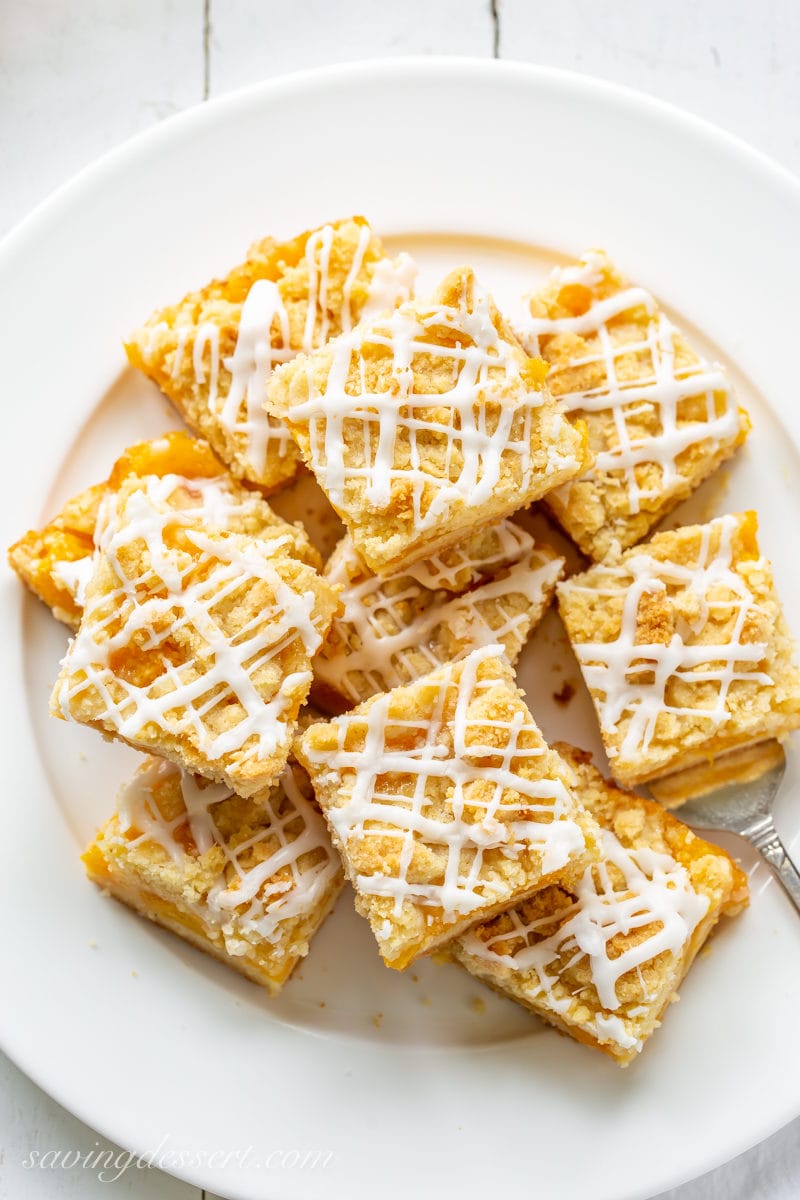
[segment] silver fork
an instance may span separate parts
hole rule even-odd
[[[749,782],[724,786],[704,796],[681,805],[676,811],[676,816],[695,829],[703,831],[725,831],[737,834],[750,843],[767,863],[798,911],[800,913],[800,874],[789,857],[774,825],[772,812],[773,804],[783,778],[786,766],[785,757],[781,754],[780,761],[759,778]]]

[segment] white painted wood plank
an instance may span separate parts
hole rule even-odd
[[[54,188],[112,146],[203,97],[203,0],[31,0],[25,3],[0,3],[0,233],[6,230]]]
[[[210,95],[214,95],[271,76],[308,67],[370,57],[438,53],[469,55],[488,55],[492,54],[493,28],[490,0],[405,0],[401,3],[380,0],[232,0],[210,0]]]
[[[4,1056],[0,1053],[0,1200],[154,1200],[200,1200],[201,1190],[178,1181],[157,1170],[128,1165],[130,1157],[124,1150],[105,1139],[61,1108],[29,1080]]]
[[[796,1121],[762,1143],[714,1171],[696,1180],[662,1194],[653,1200],[796,1200],[800,1192],[800,1121]]]
[[[800,44],[800,5],[794,0],[702,0],[524,0],[498,0],[500,56],[581,71],[643,90],[687,109],[731,131],[800,173],[800,72],[797,67]]]

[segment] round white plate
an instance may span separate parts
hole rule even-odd
[[[798,1072],[775,1067],[800,1062],[800,922],[763,868],[754,869],[752,909],[721,930],[643,1058],[628,1071],[553,1033],[452,966],[424,963],[404,977],[385,970],[346,895],[281,999],[270,1003],[257,988],[103,897],[85,882],[77,854],[136,761],[132,752],[47,718],[45,705],[66,634],[8,573],[2,582],[4,820],[0,848],[0,924],[5,970],[1,1019],[4,1050],[61,1103],[108,1136],[182,1177],[231,1197],[398,1197],[461,1188],[468,1196],[524,1184],[539,1195],[614,1200],[646,1196],[709,1169],[765,1136],[800,1111]],[[680,517],[757,506],[789,616],[796,623],[800,594],[796,293],[800,270],[800,188],[789,175],[720,132],[650,100],[595,81],[516,65],[450,60],[399,60],[303,74],[254,88],[187,112],[112,154],[45,203],[0,249],[0,326],[4,343],[3,545],[51,512],[72,491],[105,475],[113,455],[129,442],[177,423],[152,386],[126,368],[119,340],[151,310],[234,263],[259,234],[287,234],[355,210],[421,258],[425,278],[468,258],[504,303],[536,282],[553,256],[600,244],[697,331],[731,369],[756,421],[750,446]],[[575,672],[552,615],[525,658],[520,677],[545,731],[594,745],[593,720],[582,693],[564,710],[551,697]],[[784,834],[798,845],[797,771],[793,763],[778,817]]]

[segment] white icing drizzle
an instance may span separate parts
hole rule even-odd
[[[574,890],[574,902],[527,923],[519,908],[508,910],[513,929],[497,932],[485,940],[472,930],[461,937],[461,945],[466,953],[491,968],[501,966],[518,976],[518,988],[525,997],[557,1015],[568,1017],[577,993],[566,995],[557,989],[564,973],[585,962],[602,1012],[594,1013],[583,1025],[594,1032],[599,1042],[614,1042],[623,1049],[642,1048],[628,1021],[648,1013],[659,997],[645,995],[629,1012],[620,1012],[617,983],[631,971],[641,977],[641,967],[668,952],[675,966],[691,936],[709,908],[709,897],[695,891],[685,868],[671,856],[646,847],[626,848],[610,830],[602,830],[602,860],[588,867]],[[614,938],[632,936],[645,929],[649,932],[643,940],[622,950],[618,942],[610,953]],[[499,943],[520,940],[520,948],[509,955],[495,948]],[[557,931],[544,937],[541,931],[551,928],[557,922]]]
[[[410,490],[415,529],[423,531],[444,522],[453,504],[479,506],[488,502],[500,478],[502,461],[518,460],[520,497],[525,497],[535,473],[530,448],[532,411],[541,407],[547,393],[530,390],[522,378],[519,351],[502,338],[494,324],[489,298],[476,291],[472,312],[465,305],[401,306],[385,319],[360,325],[330,343],[331,359],[323,389],[318,388],[311,363],[306,367],[307,399],[291,406],[292,420],[309,423],[311,467],[336,507],[348,508],[347,487],[362,480],[366,504],[378,511],[387,508],[394,479]],[[415,365],[421,357],[450,372],[452,387],[427,394],[415,391]],[[366,382],[365,353],[391,356],[390,381],[383,391],[370,390]],[[424,441],[435,438],[446,453],[443,472],[426,470]],[[487,421],[486,404],[493,394],[502,396],[501,410],[493,422]],[[567,464],[551,447],[545,473],[553,473]],[[442,344],[435,332],[443,327],[454,335],[454,346]],[[360,441],[356,450],[352,434],[355,425]]]
[[[748,619],[761,612],[751,591],[734,568],[732,540],[740,519],[729,514],[702,527],[697,562],[686,565],[655,559],[645,549],[626,555],[620,564],[606,563],[592,569],[586,584],[579,575],[559,586],[563,598],[583,593],[624,599],[619,634],[612,642],[573,642],[573,648],[596,704],[603,732],[614,733],[624,726],[620,747],[606,746],[610,758],[632,758],[646,754],[663,714],[701,718],[716,729],[730,717],[728,698],[732,686],[739,681],[771,687],[772,677],[757,669],[767,651],[766,643],[741,640]],[[639,603],[646,594],[666,593],[672,587],[694,596],[700,613],[691,627],[680,621],[668,644],[636,642]],[[666,695],[671,680],[717,684],[713,706],[679,707],[668,703]],[[712,616],[718,612],[735,614],[729,642],[702,643],[698,640]]]
[[[478,680],[479,664],[502,655],[502,646],[494,645],[475,650],[458,665],[443,669],[435,680],[436,694],[429,700],[435,677],[425,678],[427,715],[416,720],[394,717],[392,693],[377,697],[366,712],[342,716],[329,724],[337,733],[337,749],[316,752],[307,734],[303,749],[308,759],[336,778],[346,774],[350,790],[344,805],[327,807],[326,816],[345,848],[352,839],[390,839],[397,844],[397,868],[394,874],[358,874],[354,882],[363,895],[392,898],[394,915],[399,916],[406,901],[428,909],[442,909],[447,919],[480,910],[502,898],[503,886],[484,875],[484,854],[492,849],[513,860],[525,849],[540,853],[542,875],[559,870],[586,848],[583,832],[573,818],[576,805],[561,778],[529,779],[518,773],[520,767],[547,752],[538,729],[517,710],[510,721],[470,715],[470,708],[486,690],[497,686],[497,677]],[[442,882],[419,883],[407,878],[416,843],[447,850]],[[447,802],[453,814],[440,818],[432,813],[429,786],[445,779],[453,785]],[[404,747],[393,751],[387,743],[387,731],[404,729]],[[479,799],[472,785],[489,783],[489,797]],[[491,731],[492,745],[481,742],[480,731]],[[523,735],[535,738],[536,746],[520,745]],[[481,757],[494,759],[494,766],[480,765]],[[452,740],[452,750],[445,741],[445,727]],[[494,741],[499,730],[502,750]]]
[[[730,387],[720,366],[702,360],[676,368],[675,359],[677,329],[658,308],[655,299],[642,287],[630,287],[604,299],[595,299],[585,313],[571,318],[541,318],[528,315],[518,320],[518,333],[531,356],[541,354],[542,339],[569,333],[597,338],[597,346],[589,354],[552,365],[547,379],[565,413],[609,414],[614,422],[613,445],[597,450],[594,466],[581,478],[595,480],[604,472],[621,472],[625,480],[630,515],[640,512],[642,503],[655,503],[683,484],[684,478],[677,460],[691,445],[729,442],[740,430],[740,416]],[[552,280],[559,285],[576,283],[595,288],[602,276],[602,258],[589,254],[582,265],[555,270]],[[640,307],[646,310],[649,318],[643,340],[615,344],[609,323]],[[558,385],[559,376],[575,368],[601,365],[605,382],[592,389],[562,392]],[[619,359],[645,356],[650,368],[635,380],[620,380],[616,371]],[[706,407],[702,418],[688,421],[678,412],[682,401],[701,396]],[[652,486],[643,486],[635,468],[652,463],[659,467],[659,480]],[[660,432],[643,434],[629,428],[651,412],[656,415]]]
[[[360,320],[372,321],[412,299],[416,277],[418,270],[416,263],[407,253],[402,252],[393,259],[383,258],[376,263],[371,277],[367,300],[360,314]],[[349,332],[351,325],[343,323],[343,332]]]
[[[169,476],[143,478],[121,505],[113,494],[102,505],[95,536],[106,564],[118,581],[112,592],[89,593],[83,623],[63,662],[53,701],[67,720],[73,704],[87,691],[103,703],[95,719],[134,743],[156,728],[171,736],[188,738],[210,762],[240,750],[239,766],[269,757],[289,740],[286,712],[293,689],[310,682],[310,670],[286,675],[270,700],[265,701],[254,680],[267,663],[294,641],[311,657],[322,641],[315,623],[313,591],[296,592],[276,569],[281,555],[292,554],[291,533],[267,530],[259,538],[247,539],[205,528],[202,505],[186,509],[172,507],[176,487],[186,487],[219,516],[227,501],[219,480],[186,480]],[[225,604],[241,598],[256,581],[266,581],[275,601],[235,634],[225,631],[220,618]],[[137,686],[112,669],[114,656],[135,646],[151,655],[161,671],[150,685]],[[197,637],[205,649],[206,669],[198,674],[199,659],[173,663],[165,649],[183,636]],[[192,550],[178,552],[165,541],[165,531],[180,529]],[[212,723],[223,713],[230,715],[241,705],[239,720],[215,734]],[[131,574],[131,558],[142,552],[142,573]]]
[[[217,406],[219,365],[219,328],[212,323],[206,322],[197,327],[192,348],[192,361],[196,383],[208,387],[208,402],[211,412],[215,411]],[[185,343],[191,330],[178,330],[179,342]],[[209,351],[209,369],[207,374],[204,360],[207,347]],[[173,363],[173,373],[176,368]]]
[[[231,434],[242,434],[246,440],[248,461],[258,470],[263,470],[269,447],[276,448],[280,457],[285,458],[291,439],[287,428],[267,419],[263,406],[266,396],[266,387],[275,365],[289,360],[294,355],[288,347],[290,322],[276,283],[261,279],[252,285],[242,307],[234,354],[223,361],[231,377],[229,389],[221,408],[217,407],[215,394],[209,396],[209,406],[217,415],[221,425]],[[280,347],[273,347],[273,329],[277,323],[280,333]],[[314,311],[309,306],[309,313],[314,316]]]
[[[279,779],[277,796],[267,791],[258,795],[259,813],[257,824],[248,837],[240,840],[223,835],[214,817],[218,806],[233,797],[225,784],[208,784],[163,760],[151,759],[123,791],[118,810],[120,832],[124,835],[136,830],[137,836],[120,839],[127,848],[154,843],[160,846],[180,868],[195,854],[179,841],[179,833],[187,830],[199,857],[215,847],[223,854],[217,877],[202,902],[193,903],[184,896],[180,902],[222,933],[229,954],[245,954],[248,940],[264,940],[274,945],[279,944],[287,923],[314,913],[329,891],[341,868],[321,815],[303,793],[297,777],[302,768],[290,762]],[[154,799],[154,789],[174,776],[178,777],[185,808],[169,821],[163,816]],[[259,860],[246,867],[245,863],[251,851],[269,841],[278,843]]]
[[[343,614],[335,618],[314,664],[315,676],[354,702],[363,701],[375,693],[411,682],[450,660],[449,640],[437,647],[437,635],[444,630],[455,630],[466,641],[465,650],[500,642],[508,655],[515,654],[527,635],[534,612],[543,608],[560,575],[564,560],[536,549],[530,535],[513,525],[514,533],[501,534],[500,542],[508,553],[512,542],[519,557],[497,578],[491,578],[492,561],[469,560],[466,542],[453,570],[477,572],[488,566],[490,575],[471,589],[455,596],[445,591],[428,589],[407,573],[378,577],[371,574],[361,563],[348,537],[338,548],[325,574],[330,583],[342,585]],[[523,595],[528,606],[518,613],[505,603]],[[430,562],[429,574],[435,577],[438,567]]]
[[[233,490],[225,477],[213,478],[197,477],[191,478],[170,474],[162,477],[167,480],[168,500],[180,493],[180,507],[186,511],[194,511],[204,527],[222,530],[229,529],[239,521],[244,522],[256,517],[263,517],[265,503],[259,494]],[[76,604],[82,608],[85,604],[87,587],[95,570],[96,551],[92,554],[73,561],[58,561],[53,564],[52,573],[68,590]],[[94,534],[95,548],[99,545],[108,522],[113,516],[115,501],[114,494],[108,491],[100,501]],[[276,523],[276,529],[270,527],[270,535],[281,527]]]
[[[304,254],[309,274],[306,317],[300,346],[291,346],[289,314],[277,284],[261,278],[254,282],[242,305],[234,353],[221,361],[231,378],[226,395],[220,395],[220,329],[215,323],[179,326],[171,370],[173,380],[179,377],[185,350],[193,335],[192,365],[196,383],[208,388],[208,408],[228,433],[243,440],[247,462],[258,476],[264,473],[270,451],[283,458],[293,443],[285,423],[267,414],[264,407],[268,382],[275,367],[325,343],[331,335],[330,260],[337,231],[328,224],[308,236]],[[381,259],[375,266],[366,308],[380,311],[410,297],[416,267],[406,254],[395,260]],[[372,235],[369,226],[362,224],[348,273],[342,287],[342,300],[339,318],[342,330],[348,333],[354,325],[352,290],[364,268],[364,260]]]
[[[605,256],[598,252],[590,250],[582,255],[580,261],[554,270],[551,274],[551,280],[562,286],[566,284],[579,284],[585,287],[592,288],[599,286],[602,281],[605,265]]]
[[[94,566],[94,560],[92,555],[87,555],[79,559],[68,561],[55,561],[52,566],[52,574],[67,590],[77,605],[81,607],[85,604],[86,588],[93,572]]]
[[[406,573],[428,589],[443,588],[452,591],[461,591],[477,579],[491,575],[505,566],[518,561],[533,549],[534,543],[533,537],[513,521],[502,520],[492,527],[490,544],[486,550],[478,555],[475,547],[482,544],[479,538],[466,538],[441,553],[409,567]]]
[[[334,232],[331,226],[326,226],[311,235],[308,239],[305,256],[309,269],[309,280],[308,303],[303,339],[303,348],[310,348],[317,344],[322,344],[328,339],[329,329],[328,290],[331,248],[333,244]],[[363,253],[365,231],[362,228],[356,256]],[[318,322],[320,327],[318,343],[315,334]]]

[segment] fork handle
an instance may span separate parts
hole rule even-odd
[[[796,908],[800,913],[800,874],[794,865],[772,823],[771,822],[759,830],[758,834],[750,839],[752,843],[766,861]]]

